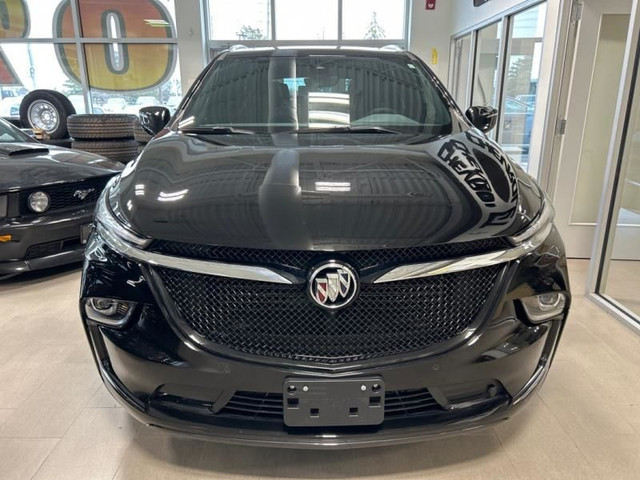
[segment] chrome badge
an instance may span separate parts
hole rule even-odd
[[[309,281],[309,292],[312,299],[321,307],[331,310],[336,310],[344,307],[350,304],[355,298],[358,292],[359,288],[357,275],[353,269],[347,265],[336,261],[331,261],[315,268],[312,272]]]
[[[76,190],[73,195],[73,197],[80,199],[78,200],[83,200],[91,193],[95,191],[95,188],[90,188],[88,189],[80,190]]]

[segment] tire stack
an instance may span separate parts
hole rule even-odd
[[[142,127],[140,123],[139,117],[136,117],[133,122],[133,134],[134,138],[138,143],[138,153],[141,153],[143,149],[144,149],[148,142],[150,142],[153,136],[147,133]]]
[[[135,159],[138,154],[138,142],[134,139],[133,128],[134,120],[138,117],[134,115],[120,114],[88,114],[84,115],[73,115],[68,118],[67,122],[69,133],[73,139],[72,148],[97,154],[122,163],[127,163]]]

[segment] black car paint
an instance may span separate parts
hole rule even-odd
[[[88,245],[80,298],[107,297],[139,302],[134,318],[121,329],[106,328],[88,320],[82,308],[81,313],[98,368],[107,388],[140,421],[184,434],[232,443],[300,448],[336,448],[393,444],[446,435],[491,424],[512,416],[541,384],[555,352],[568,312],[540,325],[531,324],[517,299],[549,291],[564,292],[570,301],[568,274],[562,241],[554,228],[544,243],[533,252],[505,266],[498,289],[472,334],[447,351],[409,353],[397,358],[327,366],[207,351],[181,331],[167,306],[170,301],[152,267],[134,262],[111,250],[96,233]],[[148,238],[234,247],[325,251],[349,259],[349,251],[407,247],[513,235],[525,229],[539,212],[545,197],[528,174],[510,162],[499,146],[471,126],[436,79],[461,128],[452,135],[421,142],[407,141],[391,145],[384,134],[362,146],[353,136],[343,141],[333,137],[323,143],[294,136],[273,136],[266,146],[243,145],[245,138],[177,134],[182,107],[174,120],[127,170],[118,185],[121,218],[135,231]],[[389,391],[428,387],[442,409],[419,418],[388,420],[378,427],[295,429],[278,422],[217,417],[215,413],[236,391],[281,392],[286,377],[356,378],[382,375]],[[457,404],[451,392],[463,384],[479,384],[487,391],[476,392],[476,400]],[[317,191],[315,181],[351,184],[348,192]],[[160,201],[162,194],[181,192],[177,201]],[[181,105],[186,105],[201,82],[202,75]],[[368,281],[383,273],[384,265]]]
[[[12,241],[0,243],[0,277],[33,270],[37,270],[81,261],[84,249],[79,240],[81,226],[92,223],[94,205],[84,205],[38,214],[22,211],[22,193],[49,187],[76,184],[79,188],[83,182],[103,177],[107,178],[117,174],[122,169],[122,165],[93,154],[53,146],[43,145],[25,136],[25,142],[0,142],[0,195],[8,196],[8,210],[6,218],[0,218],[0,235],[12,235]],[[31,246],[77,238],[79,242],[62,245],[58,253],[37,258],[24,258]],[[22,136],[21,131],[5,126],[16,130],[15,135]]]

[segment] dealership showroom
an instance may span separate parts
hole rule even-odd
[[[640,0],[0,0],[0,480],[251,479],[640,479]]]

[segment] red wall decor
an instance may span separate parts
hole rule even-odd
[[[425,5],[426,10],[435,10],[436,8],[436,0],[426,0],[426,7]]]

